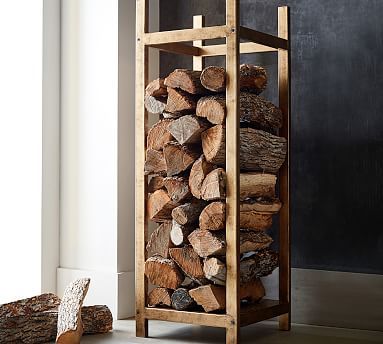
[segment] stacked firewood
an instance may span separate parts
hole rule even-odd
[[[150,176],[148,187],[147,214],[150,220],[156,222],[158,226],[151,235],[147,244],[148,259],[145,264],[145,273],[150,283],[156,286],[148,295],[148,307],[171,307],[177,310],[202,309],[207,312],[225,310],[225,292],[226,270],[225,212],[226,184],[225,161],[225,102],[226,72],[222,67],[209,66],[201,72],[177,68],[167,78],[154,80],[146,88],[145,106],[149,113],[160,115],[160,120],[151,127],[147,134],[147,145],[145,173]],[[286,139],[275,135],[282,124],[282,111],[259,95],[266,88],[267,76],[263,68],[252,65],[241,65],[240,70],[240,173],[240,297],[243,302],[257,302],[266,294],[260,278],[269,274],[278,266],[278,254],[269,248],[273,240],[267,233],[272,224],[272,216],[280,211],[281,205],[275,194],[276,174],[285,160],[286,150]]]

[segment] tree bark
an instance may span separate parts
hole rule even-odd
[[[190,295],[188,290],[184,288],[177,288],[179,289],[175,290],[171,297],[171,304],[173,308],[180,311],[184,311],[189,309],[193,307],[195,304],[194,300]]]
[[[176,120],[172,121],[172,123],[167,127],[168,133],[177,140],[181,145],[185,144],[189,144],[200,143],[201,139],[201,133],[209,127],[208,122],[194,115],[185,115]]]
[[[168,113],[173,113],[183,115],[194,113],[196,108],[196,102],[195,97],[185,92],[180,90],[176,90],[172,88],[168,88],[168,96],[167,100],[166,105],[163,110]]]
[[[148,193],[152,193],[164,187],[164,177],[162,176],[152,176],[148,184]]]
[[[257,230],[264,230],[262,231],[269,229],[272,225],[272,215],[269,213],[263,213],[248,211],[244,211],[240,212],[240,227],[244,229],[259,231]]]
[[[253,199],[248,199],[247,201],[243,202],[240,203],[240,209],[241,213],[246,212],[253,212],[271,214],[275,214],[279,212],[281,208],[282,204],[281,203],[278,199],[274,198],[274,199],[267,200]]]
[[[197,304],[202,306],[205,312],[211,312],[225,309],[226,301],[226,297],[225,288],[217,286],[211,285],[205,285],[191,290],[190,289],[189,293],[194,300],[195,300]]]
[[[162,307],[160,306],[167,307],[171,307],[171,298],[173,291],[169,289],[161,287],[156,287],[149,293],[148,298],[148,307]]]
[[[149,219],[155,222],[166,222],[172,219],[171,215],[172,211],[177,205],[176,203],[172,201],[166,191],[162,189],[160,189],[149,195],[147,203],[147,208]]]
[[[187,170],[187,169],[191,167],[194,162],[198,157],[201,153],[191,150],[189,147],[180,145],[180,144],[173,142],[168,142],[164,147],[164,157],[166,162],[167,172],[167,176],[173,176]]]
[[[248,198],[259,198],[270,199],[275,197],[276,176],[272,174],[260,173],[240,173],[240,198],[242,201]]]
[[[170,238],[170,233],[172,228],[172,224],[169,220],[169,222],[165,222],[155,229],[151,235],[146,247],[148,254],[148,256],[159,255],[165,258],[169,258],[169,248],[175,247],[174,246]]]
[[[188,242],[187,238],[193,229],[189,226],[186,226],[178,224],[174,219],[172,222],[172,228],[170,233],[170,237],[172,242],[175,246],[179,246]]]
[[[189,187],[188,181],[187,178],[181,177],[168,177],[164,179],[164,185],[167,191],[169,196],[174,203],[175,201],[178,205],[179,204],[183,203],[192,197]]]
[[[201,72],[199,71],[195,71],[184,69],[175,69],[165,80],[165,85],[172,88],[178,88],[188,93],[197,95],[205,94],[209,91],[202,86],[200,78]]]
[[[148,258],[145,263],[145,274],[151,283],[158,286],[174,290],[178,288],[184,279],[183,274],[173,260],[164,258],[159,255]]]
[[[224,168],[217,168],[210,172],[205,178],[202,185],[201,190],[201,198],[207,201],[221,200],[226,198],[226,174]]]
[[[226,211],[226,206],[224,202],[212,202],[205,207],[202,211],[199,218],[199,228],[203,230],[220,230],[225,228],[226,216],[225,209]]]
[[[144,100],[144,104],[147,111],[152,114],[157,115],[158,115],[162,114],[166,107],[167,103],[166,98],[156,98],[152,96],[151,96],[146,95]]]
[[[149,83],[146,88],[145,91],[145,95],[150,96],[157,97],[155,98],[162,97],[166,97],[167,95],[167,88],[164,84],[164,79],[160,78],[157,78]]]
[[[285,159],[286,153],[286,139],[263,131],[250,128],[240,128],[240,166],[241,170],[250,171],[260,171],[272,173],[276,173],[282,165]],[[202,145],[205,157],[210,162],[221,166],[225,165],[225,128],[221,125],[217,125],[202,133]]]
[[[160,121],[159,121],[152,126],[149,130],[147,136],[147,149],[153,149],[158,151],[163,149],[164,145],[169,142],[173,140],[173,138],[172,134],[168,131],[168,127],[172,124],[173,120],[169,119],[164,119]]]
[[[178,224],[185,225],[191,225],[197,222],[200,214],[205,205],[205,203],[201,201],[197,200],[193,200],[192,202],[186,203],[181,205],[177,207],[172,210],[172,217]]]
[[[144,167],[144,171],[145,175],[156,174],[166,174],[167,167],[166,165],[166,161],[164,157],[163,152],[151,149],[146,150],[146,158]]]
[[[202,155],[193,163],[190,173],[189,178],[189,184],[190,190],[192,194],[195,198],[200,199],[201,197],[201,191],[203,182],[205,178],[213,169],[213,165],[207,162],[205,157],[206,156]]]

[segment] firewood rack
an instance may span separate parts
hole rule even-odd
[[[226,0],[226,25],[204,27],[204,16],[193,16],[193,28],[161,32],[148,32],[148,22],[149,0],[136,0],[136,18],[137,22],[136,39],[136,217],[135,221],[136,243],[136,335],[140,337],[148,337],[148,320],[160,320],[226,328],[226,343],[239,343],[240,327],[279,316],[279,330],[290,330],[291,322],[291,303],[290,238],[289,220],[290,214],[289,196],[290,114],[290,68],[289,7],[278,7],[278,37],[240,26],[240,0]],[[148,79],[148,51],[149,47],[173,53],[193,56],[193,70],[202,70],[205,56],[226,56],[227,83],[226,88],[226,171],[227,175],[226,224],[226,238],[227,244],[226,259],[227,269],[226,292],[226,312],[222,314],[182,311],[159,308],[148,308],[146,302],[148,283],[144,273],[146,254],[145,246],[148,238],[148,222],[146,214],[147,186],[147,178],[144,174],[146,139],[148,116],[144,106],[144,94]],[[279,196],[283,205],[279,215],[279,300],[264,299],[258,304],[242,307],[238,296],[239,282],[239,144],[240,125],[238,113],[239,105],[239,68],[240,54],[276,52],[278,56],[278,80],[279,106],[283,113],[283,125],[278,134],[287,139],[287,156],[285,162],[279,172]],[[204,45],[203,40],[225,38],[226,44]],[[184,44],[193,41],[193,45]]]

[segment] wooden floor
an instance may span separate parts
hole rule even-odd
[[[383,332],[366,331],[302,325],[293,325],[291,332],[282,332],[277,330],[277,324],[273,322],[265,322],[243,328],[241,331],[242,336],[241,341],[242,344],[293,344],[362,344],[383,343]],[[150,334],[152,338],[145,339],[139,338],[135,338],[134,333],[135,324],[133,320],[123,320],[115,322],[115,330],[111,333],[106,335],[90,336],[84,336],[81,343],[125,344],[132,343],[160,343],[195,344],[199,343],[204,344],[219,344],[224,343],[224,330],[220,329],[155,321],[150,321]]]

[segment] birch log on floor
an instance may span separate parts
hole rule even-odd
[[[169,220],[169,222],[165,222],[155,229],[151,235],[146,247],[147,253],[148,251],[148,256],[159,255],[165,258],[169,258],[169,248],[174,247],[170,237],[170,233],[172,228],[172,224]]]
[[[163,152],[151,149],[146,150],[146,158],[144,167],[144,171],[145,175],[156,174],[166,174],[167,167],[166,165],[166,161],[164,157]]]
[[[183,281],[184,280],[184,276],[178,267],[173,260],[164,258],[160,256],[156,255],[147,259],[145,263],[145,274],[150,282],[154,285],[174,290],[178,288]]]
[[[184,69],[175,69],[165,80],[165,85],[172,88],[178,88],[188,93],[197,95],[204,94],[208,93],[208,90],[203,87],[201,83],[200,77],[201,73],[200,71],[196,71]]]
[[[162,97],[166,97],[167,95],[167,88],[164,84],[164,79],[162,78],[157,78],[149,83],[146,88],[145,91],[145,95],[150,96],[157,97],[155,98]]]
[[[159,307],[157,306],[171,307],[171,298],[173,291],[170,289],[165,288],[161,287],[155,287],[148,295],[148,307]]]
[[[203,119],[198,117],[194,115],[185,115],[173,121],[167,128],[169,134],[177,140],[181,144],[190,144],[199,143],[201,140],[201,133],[206,130],[209,126],[208,122]]]
[[[245,90],[259,94],[266,88],[267,84],[267,76],[266,71],[264,68],[250,64],[242,64],[240,67],[239,79],[240,85],[241,90]],[[224,92],[226,85],[226,72],[224,68],[215,66],[210,66],[205,68],[202,72],[200,77],[201,83],[205,88],[215,92]]]
[[[210,172],[205,178],[202,185],[201,190],[201,198],[207,201],[221,200],[226,198],[226,171],[222,168],[217,168]]]
[[[189,180],[189,184],[190,190],[194,197],[198,199],[202,198],[201,197],[201,191],[203,182],[205,178],[213,169],[213,165],[207,162],[205,157],[206,156],[202,155],[194,162],[190,171]]]
[[[173,202],[180,204],[186,201],[192,197],[191,193],[189,188],[188,179],[184,177],[168,177],[166,178],[165,178],[163,183],[167,191],[169,196]]]
[[[193,201],[181,205],[173,209],[171,214],[173,219],[179,224],[182,225],[191,225],[197,222],[198,222],[199,216],[206,204],[205,202],[197,200],[193,200]]]
[[[200,156],[200,152],[193,150],[186,146],[173,142],[168,142],[164,147],[163,151],[166,164],[166,168],[167,176],[173,176],[189,169],[197,158]]]
[[[287,146],[285,138],[276,136],[261,130],[249,128],[240,128],[240,169],[246,171],[261,171],[271,173],[276,173],[282,165],[285,160]],[[223,166],[225,163],[225,128],[221,125],[217,125],[202,133],[202,145],[204,154],[208,162]]]
[[[171,214],[173,209],[177,206],[177,203],[173,202],[170,198],[166,191],[162,189],[160,189],[149,195],[147,203],[147,210],[149,219],[155,222],[163,222],[170,221],[172,218]]]
[[[183,115],[194,113],[196,108],[196,101],[195,97],[185,92],[180,90],[176,90],[172,88],[168,88],[168,96],[167,100],[166,105],[163,111],[169,113],[173,113]]]
[[[169,125],[174,121],[170,119],[165,119],[160,121],[159,121],[152,126],[149,130],[147,136],[147,149],[162,150],[165,144],[173,140],[173,136],[171,134],[168,130]]]

